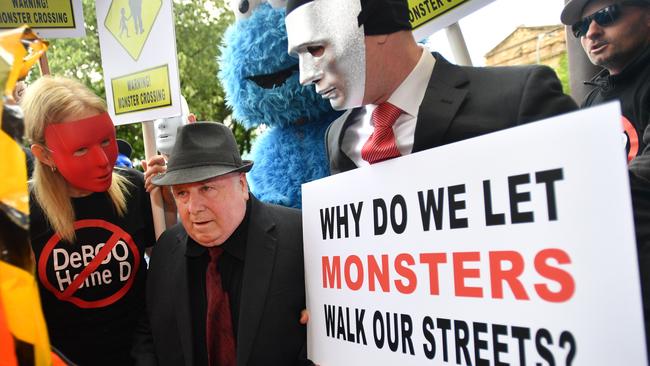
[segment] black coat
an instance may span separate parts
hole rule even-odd
[[[459,141],[572,111],[577,109],[577,105],[569,96],[562,93],[562,87],[553,70],[545,66],[482,67],[470,67],[458,66],[450,63],[437,53],[433,53],[436,63],[418,113],[412,153]],[[327,151],[332,174],[355,169],[356,165],[340,148],[345,131],[359,113],[365,113],[363,108],[355,108],[345,113],[330,125],[327,134]]]
[[[304,270],[301,214],[298,210],[262,203],[251,196],[250,217],[248,227],[244,272],[242,285],[237,344],[237,365],[293,365],[305,363],[306,354],[306,327],[299,324],[300,311],[305,308]],[[139,365],[194,365],[192,328],[188,288],[186,246],[188,235],[180,223],[163,233],[153,251],[147,282],[147,319],[140,324],[136,337],[133,353]]]

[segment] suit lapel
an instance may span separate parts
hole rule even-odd
[[[277,239],[272,233],[276,223],[267,215],[266,211],[261,210],[263,204],[258,201],[251,195],[251,211],[249,223],[240,306],[240,312],[238,330],[239,330],[237,346],[237,365],[246,365],[249,359],[263,313],[275,261]]]
[[[422,104],[419,108],[412,152],[416,152],[438,146],[443,143],[443,139],[449,127],[459,108],[465,99],[468,92],[466,87],[469,81],[468,77],[461,67],[451,64],[438,53],[433,53],[436,61]]]
[[[177,251],[181,251],[181,253],[173,253],[171,257],[176,259],[175,268],[175,290],[172,295],[175,299],[174,303],[175,307],[177,324],[185,362],[185,365],[193,365],[193,349],[192,342],[193,338],[192,333],[192,321],[190,312],[188,280],[187,273],[187,259],[185,255],[185,251],[187,240],[187,235],[184,230],[177,237],[178,243],[175,247]]]
[[[335,161],[337,165],[337,170],[330,172],[333,174],[357,168],[356,164],[341,150],[343,138],[348,127],[352,124],[355,119],[360,118],[365,114],[365,108],[356,108],[346,112],[333,123],[329,126],[328,136],[330,135],[334,138],[328,139],[329,146],[328,150],[332,155],[329,161]]]

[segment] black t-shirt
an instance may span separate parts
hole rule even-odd
[[[116,169],[116,172],[126,177],[133,184],[128,186],[127,213],[123,218],[118,216],[107,193],[96,193],[80,198],[72,198],[75,214],[76,241],[72,243],[61,241],[51,228],[38,204],[32,195],[30,203],[30,235],[37,266],[37,274],[43,310],[48,326],[51,343],[72,361],[80,365],[130,365],[134,363],[130,356],[133,333],[138,319],[144,310],[144,290],[146,271],[144,249],[155,242],[149,197],[144,188],[142,173],[132,170]]]
[[[650,45],[643,52],[626,66],[620,74],[610,75],[608,71],[604,70],[591,80],[588,84],[596,86],[587,96],[582,106],[586,107],[601,104],[613,100],[619,100],[621,103],[624,131],[626,138],[626,150],[628,154],[628,161],[642,154],[650,145],[650,130],[648,126],[650,122]]]

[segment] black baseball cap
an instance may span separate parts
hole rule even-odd
[[[361,11],[358,17],[358,26],[364,25],[364,35],[375,35],[388,34],[403,30],[410,30],[412,29],[408,16],[408,5],[407,0],[360,0],[361,6]],[[286,15],[290,14],[292,11],[301,6],[314,1],[329,1],[327,0],[287,0]],[[360,1],[358,0],[347,0],[350,1]]]

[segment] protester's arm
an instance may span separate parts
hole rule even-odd
[[[578,108],[575,102],[570,96],[563,93],[561,84],[554,71],[550,68],[546,66],[537,66],[529,69],[530,70],[523,89],[518,112],[518,119],[520,123],[524,123],[536,121],[576,110]]]
[[[156,155],[150,158],[148,162],[142,161],[142,166],[145,172],[144,174],[145,178],[145,190],[151,194],[152,192],[161,191],[164,203],[165,219],[166,227],[171,227],[177,223],[177,211],[171,190],[168,186],[161,187],[152,183],[152,178],[157,175],[165,173],[166,171],[165,158],[161,155]]]
[[[295,366],[314,366],[313,361],[309,360],[307,356],[307,343],[306,340],[301,350],[297,361]],[[299,321],[301,325],[306,326],[309,320],[309,313],[307,309],[303,309],[300,314]]]

